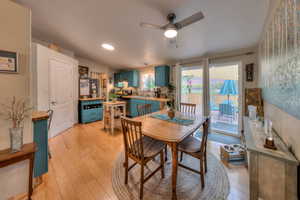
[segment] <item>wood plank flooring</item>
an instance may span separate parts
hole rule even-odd
[[[50,140],[50,146],[52,157],[49,163],[49,172],[43,176],[43,183],[34,190],[33,200],[117,200],[112,188],[111,177],[112,168],[118,155],[123,149],[123,142],[121,132],[116,132],[114,136],[107,133],[102,130],[103,126],[102,122],[97,122],[85,125],[77,125],[58,136]],[[230,194],[228,199],[233,200],[245,200],[249,199],[248,171],[245,167],[238,166],[227,170],[231,186]],[[219,143],[209,142],[209,150],[219,157]]]

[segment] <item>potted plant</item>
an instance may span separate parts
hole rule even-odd
[[[168,109],[168,115],[170,119],[173,119],[175,116],[175,112],[176,108],[175,103],[175,95],[176,87],[172,84],[170,83],[168,86],[168,94],[167,96],[169,100],[167,103]]]
[[[6,120],[11,121],[12,128],[9,129],[10,139],[10,143],[11,151],[14,152],[20,151],[23,145],[23,126],[24,120],[30,116],[31,107],[29,107],[27,101],[23,99],[16,99],[16,97],[12,97],[14,98],[6,104],[0,104],[0,117],[1,117]]]

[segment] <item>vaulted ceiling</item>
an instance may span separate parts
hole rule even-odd
[[[116,68],[142,66],[146,63],[151,64],[156,64],[192,58],[205,54],[255,46],[259,39],[268,10],[269,0],[105,0],[14,0],[32,9],[32,16],[33,36],[39,39],[50,41],[75,52],[77,56],[85,57]],[[162,25],[167,24],[166,15],[172,11],[176,13],[178,21],[200,11],[204,13],[205,19],[180,30],[177,40],[177,46],[164,37],[162,31],[142,28],[138,25],[142,21]],[[115,51],[110,52],[100,48],[103,41],[115,45]]]

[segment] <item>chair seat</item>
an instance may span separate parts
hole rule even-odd
[[[164,149],[165,145],[165,143],[159,141],[146,136],[145,136],[142,138],[144,150],[144,157],[146,158],[150,158],[156,155]]]
[[[191,153],[196,153],[200,151],[201,141],[192,136],[190,136],[188,137],[180,143],[178,147],[179,151],[181,151]]]

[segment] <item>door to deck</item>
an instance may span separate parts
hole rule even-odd
[[[231,64],[225,64],[211,65],[209,68],[209,88],[210,98],[209,96],[210,104],[211,127],[213,131],[220,133],[234,135],[239,135],[239,129],[240,107],[240,94],[239,90],[240,86],[239,81],[239,64],[235,63]]]
[[[206,68],[202,65],[196,65],[181,68],[181,89],[180,93],[181,97],[181,102],[188,103],[192,103],[197,105],[197,113],[202,114],[206,113],[210,115],[212,120],[211,127],[212,131],[223,134],[238,136],[240,131],[241,113],[241,74],[240,63],[224,63],[222,64],[211,64]]]

